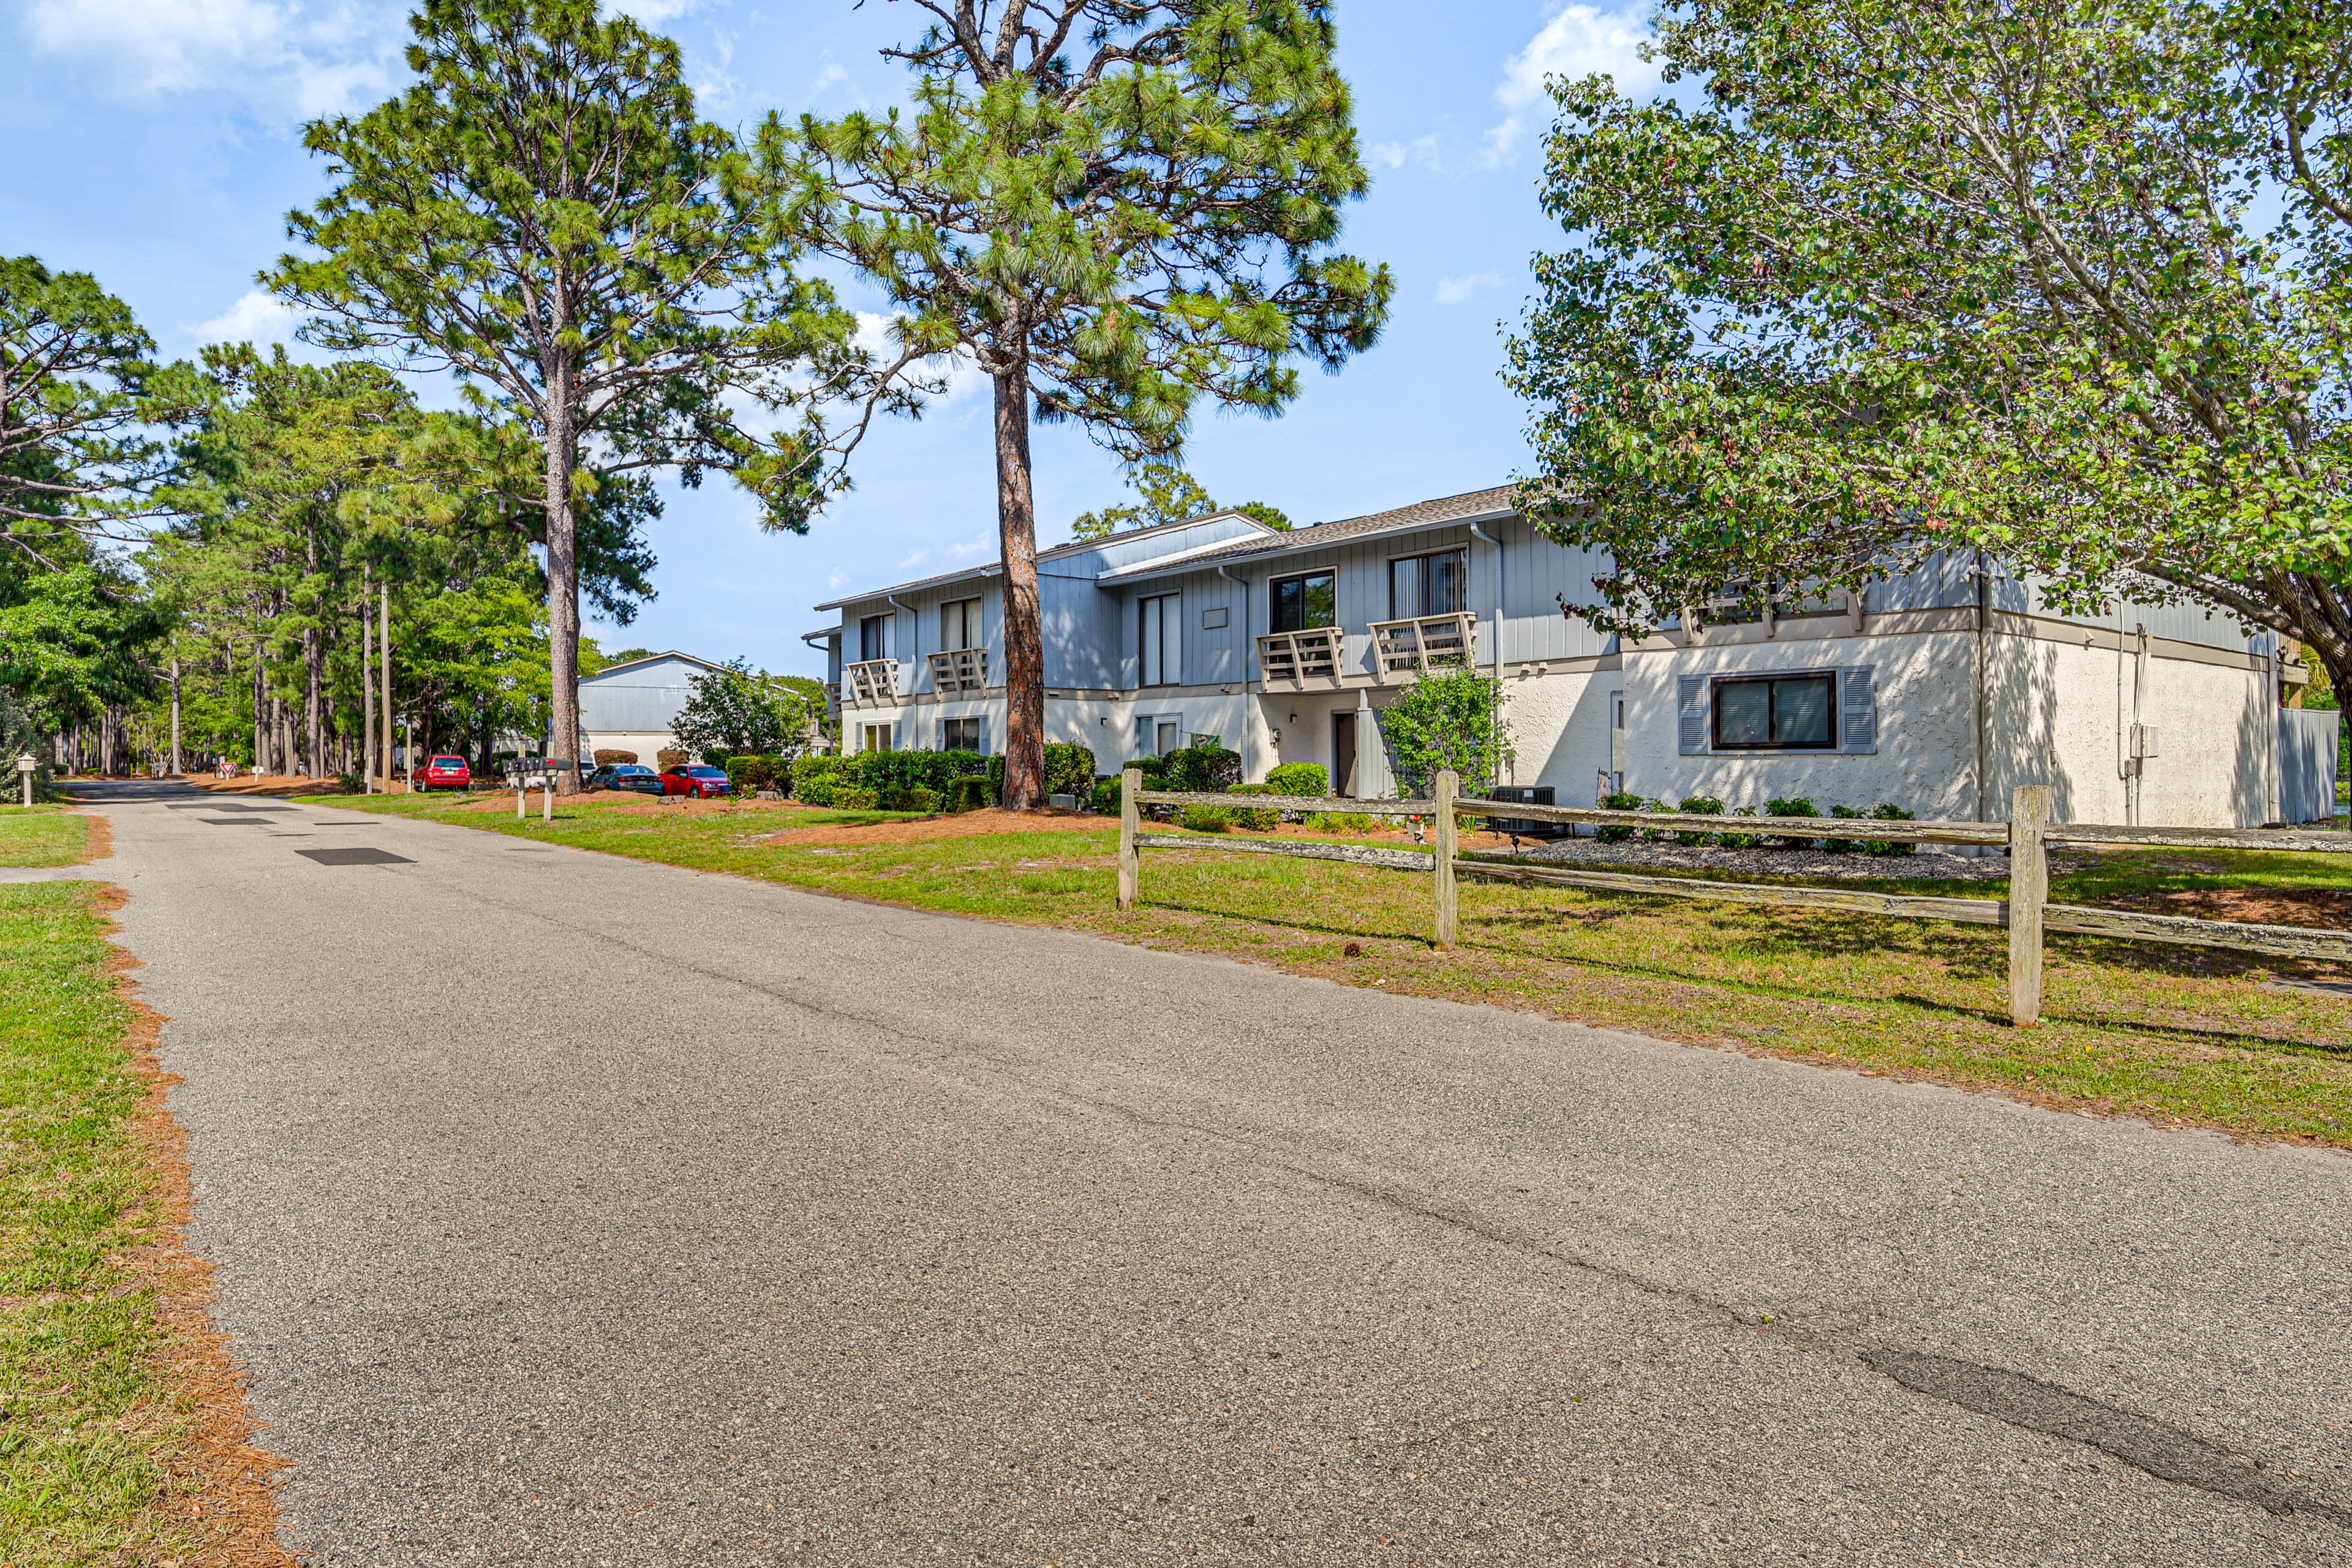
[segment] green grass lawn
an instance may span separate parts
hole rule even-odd
[[[13,1567],[173,1558],[190,1542],[160,1511],[172,1488],[164,1463],[180,1415],[152,1362],[165,1337],[152,1293],[122,1267],[122,1253],[153,1239],[152,1182],[128,1128],[142,1093],[125,1039],[131,1015],[105,968],[107,921],[89,883],[0,886],[0,1559]]]
[[[1681,1039],[2009,1091],[2054,1103],[2352,1145],[2352,996],[2308,986],[2352,979],[2327,965],[2063,935],[2049,938],[2043,1026],[2019,1031],[2005,1023],[2006,934],[2001,929],[1465,882],[1460,946],[1449,954],[1430,948],[1431,899],[1425,877],[1333,863],[1181,850],[1145,852],[1142,907],[1128,918],[1113,911],[1115,827],[1055,822],[1041,830],[900,844],[794,844],[791,828],[894,820],[884,816],[765,810],[656,817],[590,804],[562,805],[554,823],[452,809],[446,798],[324,799],[637,858],[949,912],[1095,931],[1130,941],[1255,959],[1292,971],[1402,993],[1488,1002]],[[2169,849],[2094,855],[2053,879],[2053,900],[2138,906],[2168,894],[2232,889],[2352,889],[2352,857]],[[1923,880],[1874,887],[1999,898],[2002,885]]]
[[[0,806],[0,868],[58,867],[79,863],[87,852],[89,819],[59,806],[44,805],[28,807],[14,805]]]

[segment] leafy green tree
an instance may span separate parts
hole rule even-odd
[[[1073,523],[1073,537],[1078,539],[1099,539],[1126,529],[1154,527],[1223,510],[1198,481],[1178,466],[1161,463],[1144,463],[1137,468],[1130,480],[1142,504],[1111,507],[1080,515]],[[1292,526],[1286,515],[1265,502],[1250,502],[1233,508],[1273,529],[1286,530]]]
[[[1411,798],[1427,796],[1440,770],[1453,768],[1473,793],[1496,778],[1509,740],[1502,714],[1505,699],[1500,681],[1464,666],[1429,672],[1380,712],[1379,725],[1395,776]]]
[[[148,426],[158,416],[152,341],[122,301],[108,294],[87,273],[56,273],[30,256],[0,258],[0,541],[50,568],[72,566],[76,554],[56,545],[60,532],[103,533],[105,522],[134,506],[140,491],[158,476],[168,453]]]
[[[1129,463],[1176,453],[1198,398],[1274,415],[1297,395],[1298,359],[1334,368],[1374,342],[1393,289],[1388,270],[1332,251],[1344,205],[1367,189],[1328,1],[1016,0],[997,9],[918,0],[936,22],[916,43],[888,52],[914,71],[913,113],[768,123],[761,140],[770,168],[795,192],[790,221],[884,287],[902,311],[893,330],[903,351],[935,356],[967,352],[993,383],[1008,709],[1003,805],[1034,808],[1045,798],[1044,687],[1030,439],[1030,419],[1073,420]]]
[[[783,680],[754,670],[740,658],[718,668],[700,672],[691,680],[689,698],[672,724],[672,732],[682,748],[698,755],[720,751],[764,755],[797,755],[809,726],[810,711],[803,693]]]
[[[338,350],[401,352],[417,364],[450,368],[531,430],[541,447],[541,530],[547,558],[554,734],[576,734],[582,504],[623,486],[639,516],[655,508],[648,472],[671,468],[688,485],[722,471],[760,500],[769,526],[799,531],[837,482],[816,402],[860,387],[885,403],[852,340],[856,322],[822,282],[800,278],[734,136],[698,118],[675,46],[624,16],[599,16],[593,0],[428,0],[412,20],[414,87],[363,117],[322,119],[306,129],[306,145],[331,160],[340,183],[311,212],[289,215],[289,232],[319,254],[285,257],[263,280],[318,315],[310,338]]]
[[[2303,640],[2342,682],[2352,671],[2352,492],[2346,447],[2352,295],[2352,15],[2340,8],[2161,0],[2070,0],[2026,7],[1948,0],[1679,0],[1660,9],[1654,49],[1668,81],[1704,83],[1693,104],[1629,101],[1601,78],[1554,84],[1562,114],[1549,139],[1543,199],[1574,243],[1537,263],[1541,296],[1511,354],[1511,384],[1531,401],[1539,471],[1528,488],[1563,542],[1608,549],[1617,563],[1595,618],[1619,631],[1642,631],[1719,594],[1752,602],[1795,585],[1906,572],[1932,550],[1977,547],[2046,577],[2060,602],[2089,609],[2118,589],[2197,600]]]

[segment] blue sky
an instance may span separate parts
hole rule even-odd
[[[1524,461],[1523,411],[1498,381],[1503,331],[1527,296],[1529,255],[1559,240],[1536,205],[1545,73],[1609,70],[1624,89],[1650,82],[1636,52],[1641,11],[1507,0],[1438,8],[1403,0],[1340,0],[1341,54],[1375,178],[1370,197],[1351,210],[1344,245],[1394,269],[1400,291],[1384,341],[1334,377],[1308,371],[1304,395],[1278,420],[1202,412],[1186,461],[1220,502],[1270,501],[1301,522],[1326,521],[1502,482]],[[171,356],[215,340],[286,338],[294,323],[253,288],[253,274],[285,247],[283,215],[323,190],[321,167],[300,148],[300,124],[319,113],[366,108],[404,84],[405,6],[344,0],[0,0],[16,88],[0,108],[8,159],[0,179],[0,246],[95,276],[131,304]],[[993,472],[985,387],[973,383],[918,422],[882,428],[857,454],[855,489],[799,538],[761,533],[748,500],[720,482],[674,495],[654,534],[658,596],[629,628],[590,627],[605,646],[671,647],[808,674],[819,666],[798,635],[824,622],[808,607],[849,589],[885,585],[995,556]],[[748,128],[771,109],[826,114],[898,101],[905,77],[877,50],[919,31],[920,11],[886,0],[644,0],[625,8],[680,41],[707,116]],[[1039,430],[1035,453],[1041,544],[1060,542],[1076,513],[1129,498],[1117,464],[1075,431]],[[880,297],[845,279],[849,303],[879,311]]]

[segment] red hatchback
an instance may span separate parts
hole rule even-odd
[[[732,793],[727,773],[715,767],[698,765],[675,768],[661,774],[662,795],[703,798],[723,796]]]
[[[441,788],[467,789],[471,782],[470,770],[464,757],[454,755],[435,755],[414,773],[413,787],[421,793]]]

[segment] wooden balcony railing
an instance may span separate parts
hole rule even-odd
[[[1464,613],[1371,623],[1377,677],[1381,679],[1426,673],[1432,663],[1475,664],[1477,616]]]
[[[979,693],[985,689],[987,681],[986,649],[978,647],[931,653],[928,657],[934,689],[940,693]]]
[[[1338,683],[1344,654],[1344,632],[1339,627],[1322,627],[1259,636],[1256,639],[1262,680],[1299,688],[1310,681]]]
[[[892,658],[848,664],[844,667],[845,689],[850,707],[896,706],[899,697],[897,682],[898,661]]]

